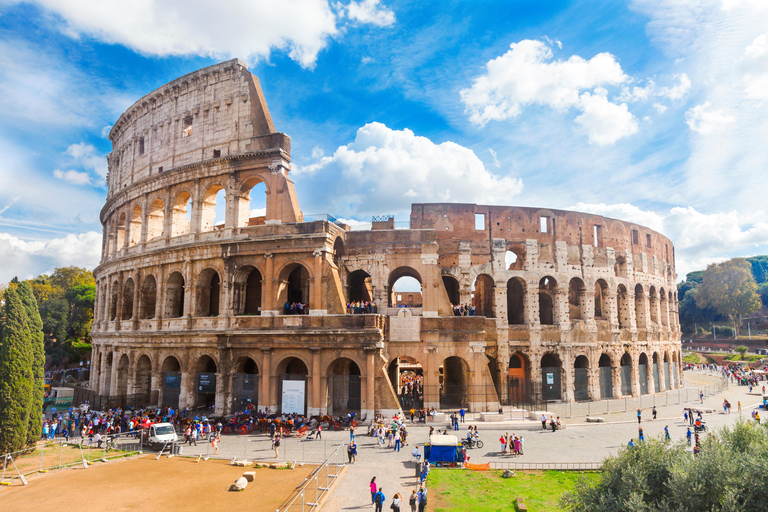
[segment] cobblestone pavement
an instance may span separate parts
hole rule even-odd
[[[599,462],[615,452],[632,438],[637,442],[637,421],[635,408],[622,412],[592,415],[604,418],[604,423],[585,423],[586,415],[566,418],[566,429],[555,432],[541,430],[540,421],[511,421],[500,424],[477,422],[480,435],[485,444],[483,449],[470,449],[470,460],[475,463],[492,462]],[[411,455],[415,443],[421,450],[428,437],[428,427],[421,425],[414,425],[408,429],[410,445],[397,452],[391,449],[377,447],[376,439],[365,436],[361,431],[357,434],[358,453],[357,462],[349,468],[334,489],[327,503],[327,510],[357,510],[371,507],[369,488],[370,479],[375,475],[389,500],[397,491],[407,498],[411,489],[418,486]],[[652,420],[650,408],[642,411],[643,425],[646,438],[662,435],[664,426],[668,425],[673,442],[684,438],[688,424],[683,421],[683,407],[696,407],[714,409],[714,413],[703,415],[708,427],[715,428],[733,423],[738,417],[737,402],[742,402],[742,417],[749,418],[752,410],[761,403],[760,386],[749,395],[747,387],[730,384],[728,389],[704,398],[703,406],[698,400],[683,404],[663,405],[663,400],[657,395],[657,420]],[[272,460],[320,463],[339,445],[349,441],[349,432],[325,432],[322,440],[310,441],[289,438],[285,440],[276,460],[268,435],[223,436],[218,457],[268,461]],[[498,438],[505,432],[524,435],[524,455],[517,457],[501,455]],[[689,397],[697,396],[699,387],[712,386],[719,378],[702,372],[685,372],[686,385],[689,389]],[[184,455],[213,452],[209,444],[201,442],[197,447],[184,446]],[[732,414],[724,414],[722,407],[724,397],[732,403]],[[476,424],[470,416],[459,432],[450,432],[465,436],[467,424]],[[436,424],[434,428],[445,428],[448,424]]]

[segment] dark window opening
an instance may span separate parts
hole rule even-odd
[[[143,155],[145,151],[145,145],[144,138],[140,138],[138,142],[138,149],[139,155]]]
[[[221,150],[218,150],[214,149],[213,152],[213,158],[219,158],[221,155]]]

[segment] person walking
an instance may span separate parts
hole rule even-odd
[[[671,441],[668,425],[667,424],[664,428],[665,436],[665,440],[667,441]]]
[[[375,512],[382,512],[383,504],[385,502],[386,498],[381,487],[380,486],[378,490],[374,495],[374,507]]]
[[[375,496],[378,490],[378,487],[376,483],[376,478],[375,476],[371,479],[370,484],[370,490],[371,494],[372,506],[374,506],[375,502]]]
[[[409,499],[410,511],[412,512],[416,512],[417,510],[419,499],[416,489],[413,489],[411,495]]]
[[[691,446],[692,434],[690,427],[687,428],[686,436],[688,445]]]
[[[347,452],[350,465],[351,464],[355,463],[356,459],[357,450],[356,445],[353,440],[353,442],[350,442],[347,448]]]
[[[545,414],[543,414],[541,415],[542,429],[545,430],[547,429],[546,423],[547,425],[547,420]]]
[[[637,411],[637,416],[638,424],[640,424],[642,419],[642,417],[641,413],[643,409],[638,408]]]
[[[464,408],[462,407],[460,410],[460,415],[461,423],[464,423],[465,421],[465,412],[466,412]]]
[[[399,431],[399,430],[395,432],[394,437],[394,451],[395,451],[399,452],[401,447],[401,435]]]
[[[644,434],[642,426],[638,427],[638,432],[639,442],[644,442]]]
[[[652,409],[652,419],[655,420],[657,419],[657,410],[655,404]]]
[[[279,458],[279,447],[281,443],[281,437],[279,433],[278,433],[273,440],[273,447],[275,454],[275,458]]]
[[[318,423],[316,430],[315,440],[317,440],[321,439],[322,434],[322,427],[320,423]]]

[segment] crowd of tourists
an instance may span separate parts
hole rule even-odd
[[[461,304],[459,305],[452,305],[453,312],[454,316],[475,316],[476,310],[474,305],[470,304],[465,305]]]
[[[284,308],[284,315],[296,315],[309,314],[308,303],[296,302],[290,302],[286,301]]]
[[[377,314],[378,310],[377,306],[375,302],[363,301],[354,301],[346,304],[347,312],[349,314]]]

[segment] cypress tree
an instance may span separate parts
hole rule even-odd
[[[24,280],[17,286],[17,292],[26,312],[29,325],[31,349],[31,363],[33,374],[33,379],[29,404],[29,423],[27,441],[29,445],[34,444],[40,437],[42,429],[42,411],[44,395],[44,376],[45,358],[43,324],[31,285]]]
[[[32,374],[30,336],[27,315],[17,292],[13,287],[9,287],[4,293],[5,308],[5,321],[2,332],[2,345],[0,345],[0,454],[20,450],[27,445],[29,422],[29,404],[32,392]]]

